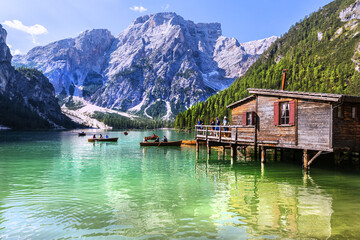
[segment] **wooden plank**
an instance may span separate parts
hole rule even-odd
[[[310,166],[310,165],[317,157],[321,155],[323,151],[318,151],[318,153],[314,156],[312,157],[314,158],[310,158],[312,159],[308,162],[308,166]]]

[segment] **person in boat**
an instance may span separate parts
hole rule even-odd
[[[163,142],[168,142],[168,141],[165,135],[162,141]]]
[[[94,140],[96,138],[96,134],[94,134],[93,137]]]
[[[108,135],[105,135],[106,140],[108,137],[109,139]]]
[[[100,136],[101,140],[103,137],[101,133]]]
[[[156,136],[154,132],[151,136],[151,138],[156,138]]]
[[[156,137],[155,142],[159,142],[159,137]]]
[[[147,137],[144,137],[143,142],[148,142],[146,138]]]

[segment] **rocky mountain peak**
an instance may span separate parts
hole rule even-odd
[[[138,113],[150,117],[158,117],[169,118],[198,102],[227,87],[253,63],[273,40],[266,41],[262,44],[258,43],[254,46],[247,44],[243,45],[235,39],[222,36],[221,25],[217,23],[195,23],[172,12],[165,12],[138,17],[122,32],[115,38],[106,30],[102,29],[82,32],[77,38],[63,40],[33,49],[27,55],[16,57],[14,64],[32,65],[42,70],[54,85],[57,93],[64,91],[68,94],[83,97],[92,103],[102,107]],[[158,109],[163,109],[160,115]]]
[[[6,41],[7,33],[5,29],[3,28],[1,24],[0,25],[0,61],[12,62],[11,61],[12,58],[9,47],[6,45]]]

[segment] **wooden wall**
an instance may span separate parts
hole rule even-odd
[[[343,106],[343,117],[338,118],[338,109],[336,108],[334,109],[333,118],[334,123],[333,134],[333,146],[336,148],[345,148],[349,147],[355,151],[360,151],[360,104],[352,103],[345,103],[341,106]],[[356,107],[356,117],[354,120],[352,117],[352,106]]]
[[[232,110],[232,118],[231,125],[243,125],[242,118],[244,112],[256,112],[256,99],[254,99],[237,107]]]
[[[305,149],[316,149],[320,147],[331,148],[331,103],[316,102],[312,101],[298,100],[297,116],[298,130],[298,145]]]
[[[287,99],[275,97],[258,96],[258,101],[257,105],[258,107],[257,111],[259,123],[258,121],[258,128],[257,139],[259,143],[269,143],[269,144],[273,143],[280,147],[280,146],[289,147],[295,146],[296,140],[295,136],[296,134],[296,126],[274,126],[274,102],[279,101],[289,101],[294,99]]]

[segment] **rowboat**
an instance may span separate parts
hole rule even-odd
[[[87,142],[96,142],[94,141],[103,142],[117,142],[118,138],[92,138],[87,140],[89,141]]]
[[[176,141],[162,142],[140,142],[140,146],[180,146],[182,142],[181,139],[180,141]]]
[[[128,135],[128,132],[126,131],[125,130],[124,135]]]
[[[154,140],[160,136],[155,135],[151,135],[153,136],[143,137],[147,140]]]
[[[182,144],[185,145],[196,145],[196,140],[182,140]],[[206,142],[203,141],[199,141],[199,145],[206,145]]]
[[[78,136],[86,136],[86,133],[85,132],[82,132],[78,133]]]
[[[183,139],[182,144],[187,145],[196,145],[196,140],[184,140]]]

